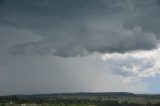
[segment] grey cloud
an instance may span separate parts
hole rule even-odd
[[[50,0],[45,1],[43,0],[39,1],[35,0],[26,0],[28,1],[20,0],[13,1],[8,1],[2,9],[0,21],[1,25],[3,26],[28,29],[34,33],[41,37],[41,40],[34,42],[29,42],[21,44],[14,45],[8,52],[14,55],[51,55],[51,54],[64,57],[72,56],[76,56],[78,55],[82,56],[90,54],[94,52],[105,53],[109,53],[118,52],[122,53],[130,51],[139,50],[147,50],[155,48],[159,39],[157,31],[159,25],[157,22],[159,15],[155,12],[151,12],[159,8],[156,1],[136,0],[125,0],[123,1],[115,0],[116,1],[108,0],[59,0],[50,1]],[[151,20],[151,17],[146,16],[153,16],[155,20]],[[142,18],[147,17],[146,20]],[[155,26],[149,26],[153,24]]]
[[[158,35],[158,36],[157,36],[159,40],[159,33],[160,33],[159,28],[160,27],[159,22],[160,21],[159,17],[160,15],[158,11],[160,7],[159,2],[159,0],[154,0],[156,1],[151,0],[151,1],[149,0],[147,4],[147,1],[144,6],[144,3],[140,9],[140,7],[138,8],[137,6],[137,13],[132,15],[133,16],[129,18],[131,19],[127,19],[124,25],[125,28],[132,28],[136,25],[138,25],[144,28],[143,29],[143,30],[153,32]]]
[[[5,1],[6,0],[0,0],[0,9],[1,9],[1,8],[3,5]],[[1,11],[1,10],[0,10],[0,11]]]
[[[0,0],[0,5],[2,5],[3,4],[5,0]]]
[[[16,55],[37,55],[35,54],[44,55],[53,54],[59,56],[65,57],[72,56],[76,56],[78,55],[83,56],[93,52],[98,52],[102,53],[109,52],[109,53],[116,52],[122,52],[143,49],[151,49],[155,47],[157,43],[156,44],[156,39],[154,34],[150,33],[142,32],[142,30],[137,27],[135,29],[129,30],[122,29],[115,31],[99,31],[94,30],[90,32],[86,32],[81,30],[72,31],[72,33],[69,32],[69,34],[63,30],[63,33],[60,33],[61,36],[52,35],[54,36],[47,35],[39,41],[35,42],[30,42],[22,44],[18,44],[12,47],[10,51],[11,54]],[[145,35],[145,40],[144,38]]]

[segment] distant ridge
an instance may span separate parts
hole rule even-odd
[[[78,93],[56,93],[50,94],[48,95],[56,96],[130,96],[128,95],[132,96],[136,94],[133,93],[125,92],[80,92]],[[43,95],[47,95],[48,94],[41,94]]]
[[[77,93],[59,93],[45,94],[37,94],[25,95],[13,95],[16,96],[20,98],[38,98],[53,97],[68,96],[113,96],[111,97],[116,96],[121,96],[136,97],[140,97],[151,98],[155,98],[160,99],[160,94],[136,94],[128,92],[81,92]],[[14,96],[12,95],[10,95],[10,96]]]

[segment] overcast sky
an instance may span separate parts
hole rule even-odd
[[[72,92],[122,92],[145,93],[160,93],[160,48],[159,44],[160,36],[160,0],[0,0],[0,95],[25,94],[51,93]]]

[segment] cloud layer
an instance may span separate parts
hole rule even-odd
[[[1,8],[0,14],[1,14],[0,20],[0,24],[7,27],[13,27],[19,29],[24,29],[31,30],[35,34],[41,38],[40,40],[33,42],[32,41],[12,46],[9,52],[13,55],[53,55],[65,57],[78,56],[78,55],[83,56],[96,52],[103,53],[109,53],[118,52],[122,53],[130,51],[139,50],[146,50],[153,49],[157,46],[159,39],[159,30],[158,32],[159,24],[158,22],[159,18],[159,14],[156,12],[159,8],[159,4],[154,0],[140,0],[125,0],[121,1],[117,0],[80,0],[82,1],[76,0],[53,0],[19,0],[13,1],[5,0]]]

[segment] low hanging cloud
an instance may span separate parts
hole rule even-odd
[[[34,42],[28,42],[20,44],[15,45],[10,48],[9,53],[13,55],[53,55],[65,57],[83,56],[91,54],[95,52],[102,53],[115,53],[113,52],[124,53],[129,51],[142,50],[147,50],[154,49],[157,45],[159,41],[159,33],[158,29],[160,24],[158,22],[160,14],[156,12],[159,7],[159,5],[156,0],[140,0],[129,0],[131,1],[126,0],[122,1],[116,0],[80,0],[53,0],[55,1],[48,0],[44,1],[44,0],[37,1],[39,0],[20,0],[12,1],[6,0],[3,4],[0,14],[1,14],[0,21],[1,26],[9,27],[13,27],[19,29],[24,29],[31,30],[33,34],[41,37],[41,39]],[[152,15],[153,19],[150,17]]]
[[[142,31],[140,27],[136,26],[135,28],[131,30],[123,29],[117,29],[115,32],[114,30],[108,31],[102,31],[102,32],[98,30],[96,32],[96,29],[89,32],[86,32],[81,30],[73,32],[68,34],[68,29],[67,32],[60,32],[62,36],[46,36],[39,41],[35,42],[29,42],[22,44],[15,45],[11,48],[10,53],[14,55],[45,55],[52,54],[63,57],[74,56],[80,55],[81,56],[87,55],[94,52],[105,53],[109,53],[118,52],[122,53],[128,51],[146,49],[151,49],[155,47],[156,47],[157,43],[156,36],[152,33],[147,33]],[[92,29],[87,29],[90,30]]]

